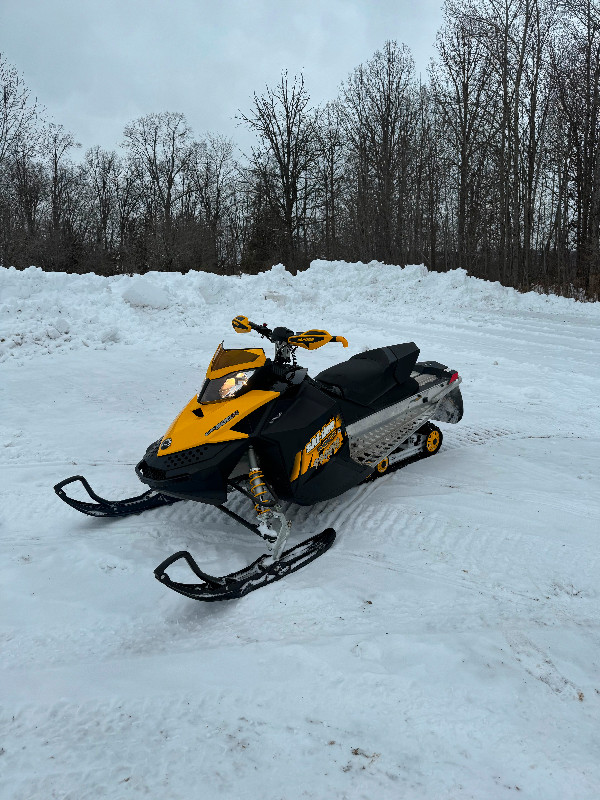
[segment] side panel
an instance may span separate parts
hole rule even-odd
[[[260,438],[256,443],[261,465],[280,498],[304,505],[308,505],[337,496],[356,485],[371,472],[351,460],[345,425],[338,402],[308,383],[303,383],[294,399],[282,398],[272,405],[273,416],[262,427]]]

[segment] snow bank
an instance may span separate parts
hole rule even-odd
[[[169,304],[169,293],[163,289],[159,288],[147,275],[141,276],[135,275],[128,283],[122,295],[124,301],[135,307],[145,307],[158,310],[168,308]]]
[[[374,313],[400,314],[408,321],[438,320],[459,310],[465,318],[495,310],[521,312],[557,312],[586,318],[599,317],[600,304],[582,304],[567,298],[531,292],[524,294],[492,282],[470,277],[462,269],[443,273],[430,272],[424,265],[411,265],[403,268],[372,262],[368,264],[318,260],[306,271],[293,277],[281,264],[259,275],[221,276],[201,272],[179,273],[153,272],[143,276],[100,277],[94,274],[78,275],[45,272],[34,266],[20,272],[14,268],[0,268],[0,359],[27,357],[35,353],[75,349],[83,346],[103,349],[117,342],[130,343],[141,335],[152,336],[163,345],[180,325],[193,327],[210,322],[215,326],[224,325],[239,312],[301,329],[305,326],[330,325],[340,308],[352,307],[354,325],[368,324]]]

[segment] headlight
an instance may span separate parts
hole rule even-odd
[[[247,370],[245,371],[233,372],[221,378],[210,380],[197,400],[201,403],[208,403],[231,398],[237,396],[243,389],[252,375],[254,374],[255,370]]]

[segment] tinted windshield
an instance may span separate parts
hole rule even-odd
[[[221,343],[217,349],[211,363],[210,368],[211,371],[216,371],[227,368],[234,368],[240,365],[248,365],[260,360],[262,355],[264,359],[264,353],[250,350],[240,349],[224,349]]]

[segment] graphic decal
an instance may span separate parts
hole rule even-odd
[[[205,436],[208,436],[217,430],[230,421],[235,417],[239,415],[239,411],[235,409],[235,411],[215,425],[205,433]]]
[[[344,439],[344,434],[341,417],[338,415],[330,420],[314,435],[303,449],[296,454],[290,480],[294,481],[301,475],[305,474],[309,469],[318,467],[328,462],[331,458],[342,446]]]

